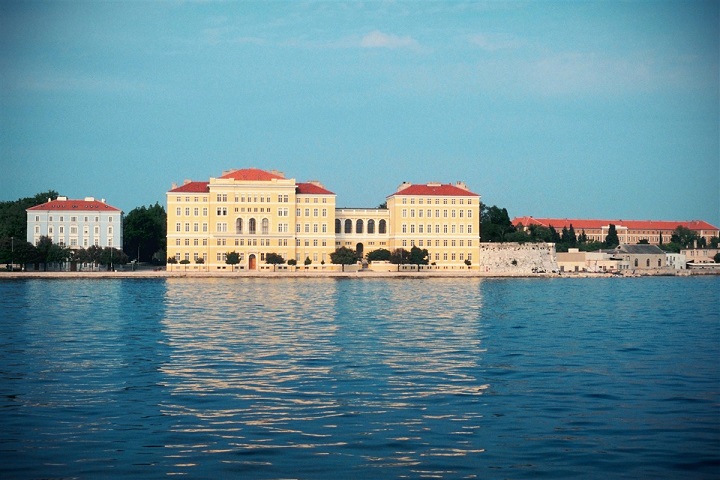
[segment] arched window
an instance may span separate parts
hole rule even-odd
[[[374,234],[375,232],[375,222],[373,219],[369,219],[367,225],[367,233],[370,234]]]
[[[243,220],[240,218],[239,217],[236,221],[236,234],[242,234],[243,232]]]
[[[386,232],[386,221],[383,219],[379,221],[379,234],[385,234]]]
[[[634,262],[634,266],[637,267],[638,267],[638,259],[636,258]]]
[[[646,267],[650,267],[650,259],[647,259],[646,262]]]
[[[256,221],[254,218],[250,218],[248,223],[249,229],[249,233],[252,234],[256,234]]]
[[[269,221],[267,218],[263,218],[261,224],[261,231],[263,235],[268,235],[269,233]]]
[[[335,222],[335,232],[336,234],[340,234],[341,232],[341,221],[340,219],[336,219]]]
[[[364,228],[364,223],[362,219],[358,219],[356,222],[356,233],[360,233],[359,234],[363,233]]]
[[[352,220],[346,218],[344,228],[344,233],[348,234],[352,233]]]
[[[658,267],[661,267],[662,266],[661,259],[658,259]]]

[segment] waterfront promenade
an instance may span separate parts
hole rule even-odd
[[[150,270],[128,271],[97,271],[75,272],[58,271],[0,272],[0,279],[45,278],[49,279],[94,278],[139,278],[298,278],[338,278],[359,279],[382,278],[553,278],[593,278],[659,276],[675,276],[720,275],[720,270],[668,270],[627,272],[619,274],[584,272],[541,273],[533,274],[521,273],[515,274],[503,272],[483,272],[472,270],[399,271],[399,272],[362,270],[355,271],[313,270],[300,270],[294,271],[226,271],[210,272]]]

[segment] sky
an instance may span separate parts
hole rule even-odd
[[[228,170],[249,167],[281,171],[300,182],[317,179],[337,195],[337,207],[377,207],[404,182],[463,182],[487,204],[506,208],[511,216],[653,220],[704,220],[720,226],[720,1],[443,2],[59,1],[7,1],[0,1],[0,200],[14,200],[52,189],[71,198],[99,197],[126,212],[143,205],[165,204],[167,190],[187,179],[206,181]]]

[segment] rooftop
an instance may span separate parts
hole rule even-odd
[[[61,196],[56,199],[27,209],[29,211],[114,211],[121,212],[121,210],[106,203],[103,201],[97,200],[92,197],[88,197],[82,200],[69,199]]]
[[[613,224],[617,227],[625,227],[629,229],[640,230],[673,230],[679,225],[694,231],[701,230],[718,230],[718,228],[704,221],[699,220],[685,221],[625,220],[589,219],[547,218],[537,218],[530,216],[523,217],[517,217],[512,220],[513,225],[517,225],[521,224],[525,226],[535,225],[539,226],[548,227],[552,226],[556,229],[573,226],[573,229],[577,232],[583,229],[599,229]]]

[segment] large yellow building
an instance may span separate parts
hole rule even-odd
[[[266,254],[277,253],[287,260],[294,259],[299,264],[330,264],[330,254],[337,248],[343,246],[356,250],[360,256],[382,247],[391,251],[400,248],[409,250],[414,246],[428,250],[429,262],[439,268],[467,268],[467,263],[477,259],[479,250],[480,197],[460,182],[454,185],[434,183],[422,185],[402,184],[396,192],[387,197],[387,209],[337,209],[335,194],[318,182],[299,183],[279,172],[254,169],[242,169],[227,172],[206,182],[188,181],[167,191],[167,251],[177,262],[188,261],[183,268],[200,269],[212,271],[230,269],[226,262],[227,252],[238,252],[240,262],[237,268],[244,270],[255,270],[266,264]]]

